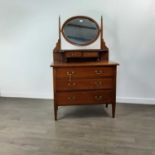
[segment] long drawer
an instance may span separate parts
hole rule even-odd
[[[58,106],[65,105],[74,105],[95,104],[99,104],[108,103],[112,102],[113,98],[113,93],[112,91],[97,90],[99,91],[88,91],[72,92],[58,92],[56,95],[56,101]]]
[[[64,53],[65,57],[70,58],[74,58],[87,57],[91,58],[92,56],[92,58],[95,57],[95,58],[99,56],[99,53],[96,51],[86,51],[88,52],[84,51],[86,52],[78,51],[68,51],[70,52],[66,52]]]
[[[115,70],[115,68],[113,67],[85,67],[79,68],[81,67],[77,67],[71,68],[73,67],[67,67],[65,68],[57,68],[56,71],[56,78],[62,78],[60,79],[65,78],[97,78],[101,77],[114,76]]]
[[[101,78],[99,79],[74,79],[70,81],[61,79],[56,80],[56,90],[58,91],[73,90],[87,90],[102,89],[112,89],[113,87],[113,78]]]

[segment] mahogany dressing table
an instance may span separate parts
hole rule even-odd
[[[113,62],[109,61],[109,51],[104,41],[103,36],[103,22],[101,16],[101,23],[100,28],[96,21],[89,17],[83,16],[76,16],[70,18],[64,22],[63,26],[61,28],[60,17],[59,20],[59,38],[56,46],[53,51],[53,63],[51,66],[53,69],[53,75],[54,97],[54,112],[55,120],[57,120],[57,114],[59,106],[70,106],[77,105],[81,106],[84,105],[105,104],[107,108],[109,104],[112,106],[112,117],[115,117],[116,97],[116,79],[117,67],[118,63]],[[78,47],[77,49],[61,49],[61,39],[62,35],[66,40],[67,42]],[[79,47],[85,47],[95,42],[100,36],[100,49],[79,49]]]

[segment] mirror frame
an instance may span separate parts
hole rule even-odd
[[[80,46],[86,46],[91,44],[97,40],[99,36],[100,32],[100,28],[97,22],[93,19],[87,16],[74,16],[68,19],[63,23],[61,31],[63,36],[66,40],[67,41],[73,45]],[[96,26],[98,31],[96,37],[92,40],[84,44],[82,44],[82,45],[71,41],[65,36],[64,32],[64,28],[67,23],[72,20],[77,19],[75,18],[80,18],[87,19],[93,22],[93,24],[94,22]]]

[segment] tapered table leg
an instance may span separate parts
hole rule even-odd
[[[113,102],[112,105],[112,117],[115,118],[115,112],[116,106],[116,102]]]
[[[57,119],[57,114],[58,108],[55,104],[54,107],[54,114],[55,122]]]

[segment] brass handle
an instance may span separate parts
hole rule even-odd
[[[76,97],[74,96],[70,96],[69,95],[68,100],[75,100]]]
[[[97,86],[101,86],[102,85],[102,81],[97,81],[95,83]]]
[[[66,85],[71,86],[75,86],[77,84],[74,82],[72,83],[70,82]]]
[[[96,101],[97,100],[100,100],[104,97],[100,95],[101,96],[95,96]]]
[[[67,71],[67,75],[69,76],[69,81],[71,81],[72,77],[72,76],[74,73],[74,71],[70,71],[72,72]]]
[[[74,71],[69,72],[68,70],[67,73],[68,76],[74,74]]]
[[[103,74],[105,72],[102,70],[95,70],[95,73],[98,74]]]

